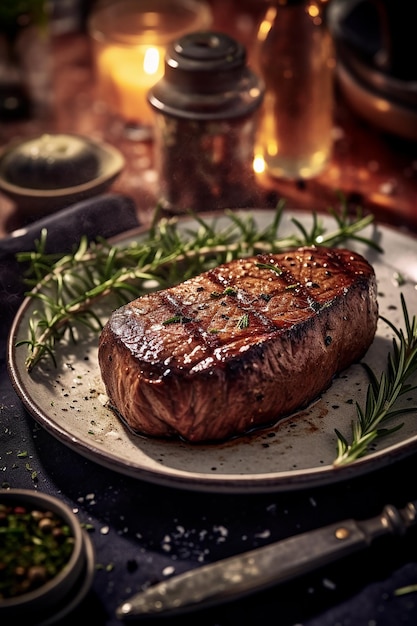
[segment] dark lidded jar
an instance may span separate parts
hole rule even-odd
[[[174,42],[166,50],[164,77],[149,91],[148,99],[155,112],[155,160],[159,179],[160,201],[163,207],[175,213],[181,213],[191,210],[196,212],[250,206],[256,201],[256,188],[253,166],[256,114],[262,101],[264,91],[262,81],[246,66],[246,52],[243,46],[224,33],[203,31],[188,34]]]

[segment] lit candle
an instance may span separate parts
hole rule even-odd
[[[98,2],[88,18],[88,31],[91,37],[93,58],[95,66],[97,95],[108,107],[111,113],[121,118],[128,126],[132,125],[149,131],[153,126],[153,112],[147,100],[148,91],[163,76],[165,48],[172,41],[187,32],[207,29],[211,22],[211,11],[209,5],[203,0],[114,0],[110,2]]]
[[[118,114],[127,121],[138,123],[142,125],[151,125],[153,113],[147,100],[147,91],[163,76],[163,66],[164,48],[151,45],[141,45],[126,47],[109,44],[102,47],[97,56],[97,78],[100,97],[107,103],[114,113]]]

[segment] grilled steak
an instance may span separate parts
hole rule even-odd
[[[152,436],[179,437],[191,442],[217,441],[247,432],[256,427],[269,424],[308,404],[330,385],[335,375],[363,357],[373,340],[379,315],[374,270],[363,257],[345,249],[305,247],[283,254],[265,254],[226,263],[173,287],[142,296],[112,313],[100,336],[99,347],[99,363],[110,405],[133,431]]]

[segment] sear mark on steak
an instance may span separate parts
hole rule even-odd
[[[140,297],[112,313],[100,336],[98,357],[101,374],[111,406],[133,432],[154,437],[179,437],[190,442],[213,442],[244,434],[257,427],[268,425],[307,405],[329,387],[335,375],[363,357],[374,339],[378,317],[376,281],[372,266],[360,255],[345,249],[303,247],[284,254],[265,254],[226,263],[173,287]]]

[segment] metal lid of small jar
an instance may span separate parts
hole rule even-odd
[[[263,82],[246,66],[246,51],[242,45],[227,35],[219,32],[204,31],[187,34],[168,46],[165,58],[165,68],[164,77],[148,92],[148,100],[155,110],[165,114],[186,119],[203,120],[225,119],[244,116],[253,112],[261,103],[264,93]]]

